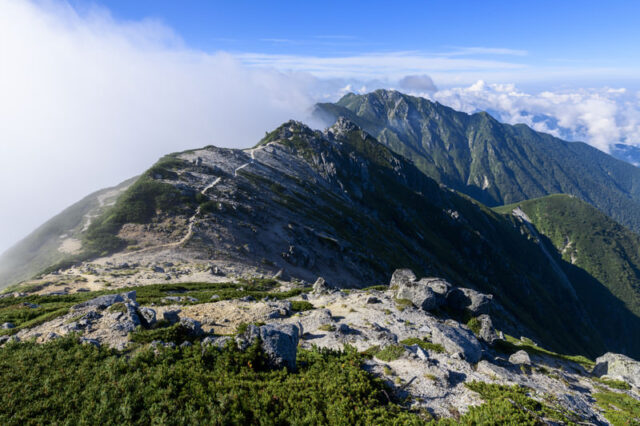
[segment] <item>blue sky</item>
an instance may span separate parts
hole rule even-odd
[[[348,92],[365,93],[379,88],[394,89],[430,99],[469,113],[484,109],[507,123],[524,123],[567,140],[584,141],[608,153],[613,144],[622,143],[640,147],[640,1],[448,1],[414,2],[208,1],[121,0],[99,1],[60,0],[0,0],[0,161],[0,253],[61,210],[94,191],[139,174],[164,154],[209,145],[243,148],[253,145],[267,132],[287,120],[296,119],[318,128],[309,113],[317,101],[335,101]]]
[[[398,52],[411,52],[420,56],[496,61],[496,68],[506,64],[536,69],[535,76],[521,78],[523,84],[539,86],[541,82],[558,86],[581,84],[623,83],[636,86],[640,59],[637,42],[640,38],[640,2],[630,1],[468,1],[346,2],[272,1],[268,2],[228,1],[223,2],[193,1],[184,2],[148,0],[139,1],[118,0],[101,2],[119,20],[155,19],[171,27],[187,47],[209,52],[256,53],[267,55],[291,55],[305,57],[341,57]],[[561,70],[595,70],[577,78],[569,78]],[[90,3],[74,1],[74,5],[79,11],[89,7]],[[423,72],[441,72],[441,68],[427,69]],[[454,62],[450,69],[460,66]]]

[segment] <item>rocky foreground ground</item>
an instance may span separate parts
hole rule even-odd
[[[609,353],[597,359],[595,364],[585,358],[560,355],[540,348],[526,338],[516,339],[494,329],[490,314],[493,309],[493,297],[470,289],[453,287],[447,281],[436,278],[417,279],[410,270],[396,270],[389,285],[360,290],[337,290],[320,277],[312,287],[296,288],[296,283],[279,283],[281,292],[269,293],[275,295],[291,293],[292,297],[265,297],[259,300],[250,295],[237,298],[221,297],[217,294],[207,294],[208,300],[202,300],[202,293],[179,290],[171,293],[156,302],[142,303],[135,292],[104,294],[77,304],[62,315],[32,327],[22,327],[16,333],[0,336],[0,342],[32,340],[46,342],[74,332],[83,343],[129,351],[142,346],[210,345],[223,346],[231,343],[245,348],[258,336],[274,367],[296,370],[296,353],[299,347],[341,349],[350,346],[371,355],[363,368],[387,381],[394,394],[404,399],[414,409],[422,409],[438,417],[455,417],[466,412],[470,406],[482,404],[483,400],[464,383],[481,382],[525,386],[530,397],[566,413],[569,419],[592,424],[607,424],[603,407],[592,395],[604,389],[640,400],[640,363],[621,355]],[[174,330],[171,339],[162,340],[163,330]],[[6,294],[5,297],[27,297],[27,294]],[[14,324],[6,323],[2,327],[10,331]]]

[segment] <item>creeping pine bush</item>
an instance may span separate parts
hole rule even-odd
[[[387,399],[382,382],[360,368],[364,357],[351,348],[341,352],[316,349],[310,351],[298,350],[298,372],[291,373],[286,370],[271,370],[266,367],[266,359],[257,343],[243,352],[231,346],[221,349],[196,345],[185,348],[142,349],[137,354],[125,354],[112,350],[79,344],[73,337],[65,337],[46,344],[24,343],[6,345],[0,352],[0,424],[11,425],[56,423],[77,424],[289,424],[419,424],[420,419]]]

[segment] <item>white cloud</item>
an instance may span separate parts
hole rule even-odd
[[[115,184],[142,171],[165,153],[211,144],[230,147],[247,147],[256,143],[264,132],[291,118],[304,119],[314,100],[309,94],[317,79],[306,72],[285,73],[273,70],[248,69],[227,53],[207,54],[187,49],[170,29],[154,21],[117,23],[103,10],[96,9],[80,15],[65,3],[51,2],[37,5],[26,1],[2,0],[0,4],[0,195],[0,252],[56,213],[92,191]]]
[[[478,81],[470,86],[446,89],[433,93],[423,93],[423,95],[459,110],[470,112],[484,110],[490,112],[499,120],[510,123],[525,123],[536,130],[546,132],[568,140],[584,141],[606,152],[616,143],[624,143],[632,145],[640,145],[640,99],[622,88],[578,89],[529,93],[519,90],[512,84],[488,84],[483,81]]]

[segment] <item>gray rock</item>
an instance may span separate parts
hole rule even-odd
[[[383,302],[378,298],[374,296],[370,297],[368,297],[366,301],[367,304],[378,304]]]
[[[77,309],[92,306],[102,309],[106,308],[116,303],[123,302],[136,302],[136,292],[132,291],[127,293],[117,294],[104,295],[81,303],[74,306],[74,309]]]
[[[163,302],[178,302],[182,301],[182,297],[176,296],[167,296],[162,299]]]
[[[80,337],[79,342],[84,345],[89,344],[94,346],[97,348],[101,347],[100,346],[100,342],[98,340],[94,339],[87,338],[83,337]]]
[[[210,299],[211,300],[219,300],[220,298],[220,296],[216,294],[213,294]]]
[[[0,345],[2,345],[8,341],[10,337],[11,336],[3,335],[1,336],[0,337]]]
[[[205,333],[204,332],[201,327],[201,323],[191,318],[185,317],[180,319],[180,325],[187,329],[192,336],[199,336]]]
[[[11,329],[15,327],[15,325],[13,323],[9,322],[4,322],[0,327],[0,328],[5,329]]]
[[[326,309],[319,309],[311,311],[308,315],[303,316],[299,321],[301,322],[304,329],[308,331],[317,330],[323,325],[333,323],[333,318],[332,318],[330,310]]]
[[[443,346],[448,353],[453,354],[460,354],[462,359],[470,363],[475,363],[480,360],[482,353],[482,347],[478,340],[470,330],[457,326],[451,326],[439,324],[433,327],[432,332],[432,341]]]
[[[529,355],[526,351],[522,350],[519,350],[513,354],[509,357],[509,362],[516,365],[531,365],[531,360]]]
[[[606,375],[611,378],[624,381],[636,387],[640,387],[640,362],[621,354],[607,353],[596,359],[596,364],[593,370],[593,374],[599,377]]]
[[[332,292],[333,289],[327,284],[324,278],[320,277],[314,282],[313,287],[313,294],[318,295],[328,294]]]
[[[219,348],[224,348],[228,343],[228,342],[232,340],[232,337],[228,336],[207,336],[202,340],[201,345],[204,346],[213,346]]]
[[[438,295],[428,286],[421,282],[408,281],[405,279],[398,279],[393,286],[393,294],[396,299],[408,299],[417,307],[427,311],[433,310],[442,305],[444,299]]]
[[[416,275],[409,269],[398,269],[393,272],[389,286],[392,290],[396,285],[404,284],[417,281]]]
[[[449,292],[453,287],[450,283],[443,279],[437,278],[423,278],[418,281],[422,283],[432,289],[436,294],[446,297]]]
[[[157,265],[156,265],[151,269],[156,273],[163,273],[165,272],[164,268],[161,267]]]
[[[181,346],[179,347],[184,348],[189,347],[193,345],[190,341],[185,341],[179,345]]]
[[[489,344],[493,344],[497,340],[499,339],[494,327],[490,316],[485,314],[478,316],[477,318],[481,326],[479,334],[479,338]]]
[[[246,302],[253,302],[257,300],[252,296],[250,294],[239,299],[239,301]]]
[[[54,340],[60,337],[57,333],[53,332],[49,332],[45,337],[45,341]]]
[[[163,319],[171,324],[174,324],[180,321],[179,313],[182,312],[179,310],[168,310],[163,313]]]
[[[295,370],[296,366],[296,358],[298,341],[300,332],[297,326],[292,324],[267,324],[259,328],[261,343],[262,347],[274,367],[286,367],[290,370]]]
[[[152,309],[147,307],[143,307],[139,309],[139,312],[142,317],[142,318],[148,327],[151,327],[155,325],[157,321],[156,316],[156,312]]]
[[[453,288],[448,294],[446,300],[448,306],[455,310],[461,311],[466,310],[475,315],[484,314],[488,313],[490,308],[493,297],[492,295],[484,294],[468,288]]]

